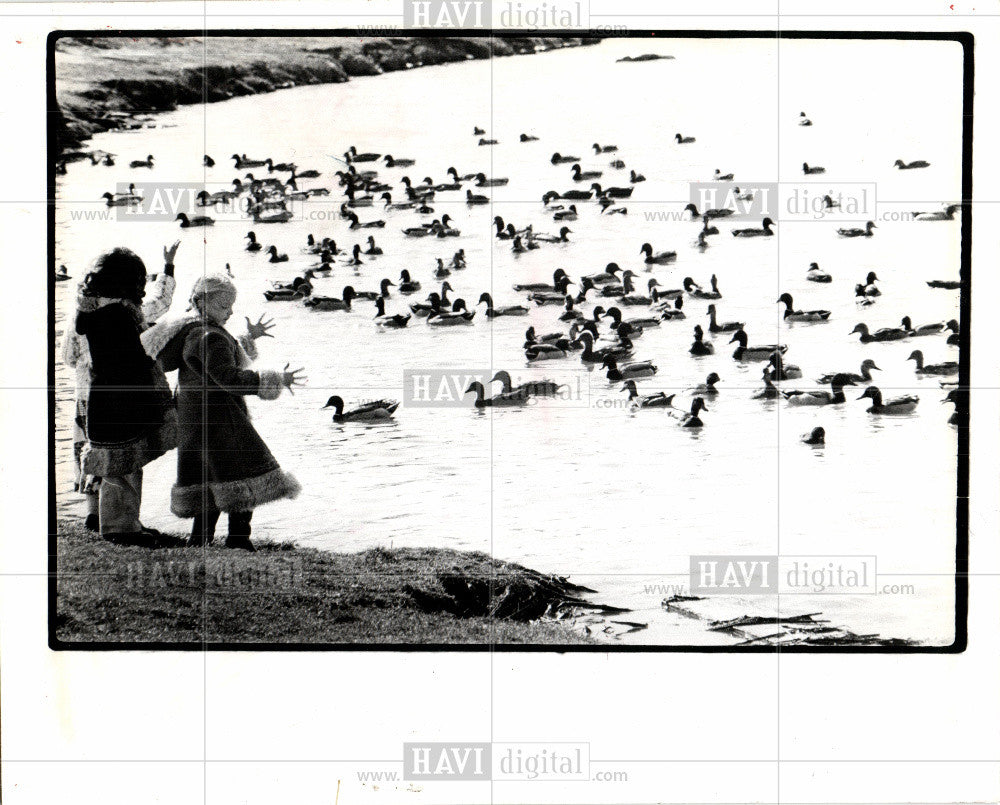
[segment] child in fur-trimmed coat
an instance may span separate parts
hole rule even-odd
[[[274,401],[283,390],[303,383],[302,369],[278,371],[253,371],[247,367],[256,353],[253,340],[269,335],[270,323],[247,321],[247,334],[238,340],[223,327],[231,316],[237,290],[227,275],[213,274],[198,278],[190,297],[194,315],[170,322],[161,322],[143,334],[142,342],[148,354],[156,359],[164,371],[178,370],[177,411],[178,416],[177,481],[171,492],[171,511],[180,518],[194,518],[190,545],[211,543],[221,512],[229,514],[229,531],[225,546],[255,550],[249,536],[252,511],[262,504],[296,496],[301,488],[293,476],[283,471],[253,426],[244,397],[251,395]]]

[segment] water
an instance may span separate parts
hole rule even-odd
[[[649,584],[685,584],[690,553],[875,554],[885,582],[914,584],[914,595],[801,597],[787,609],[819,611],[856,630],[947,645],[952,640],[956,434],[936,379],[919,379],[905,358],[919,346],[930,362],[958,359],[941,337],[866,346],[848,333],[858,321],[893,327],[907,313],[916,324],[957,317],[957,292],[927,289],[925,280],[958,278],[959,223],[880,222],[874,239],[839,240],[835,222],[779,222],[777,237],[740,241],[723,230],[704,254],[692,248],[697,223],[644,219],[644,212],[682,209],[690,180],[706,181],[717,167],[743,181],[797,180],[802,161],[827,166],[829,180],[877,182],[879,198],[895,209],[931,209],[960,195],[960,92],[960,50],[947,44],[782,42],[764,41],[612,41],[597,46],[415,70],[331,86],[308,87],[161,114],[154,129],[97,136],[90,145],[119,153],[119,164],[154,153],[153,171],[71,165],[59,188],[57,260],[79,278],[95,255],[114,244],[131,246],[157,271],[163,245],[179,238],[177,313],[197,273],[231,264],[241,293],[230,328],[241,331],[244,315],[274,317],[276,338],[263,340],[259,366],[305,366],[309,387],[273,403],[250,400],[255,424],[281,462],[305,487],[299,500],[265,507],[255,514],[255,534],[343,552],[382,546],[440,546],[484,551],[596,587],[603,599],[632,608],[651,628],[628,639],[652,643],[717,642],[701,625],[663,612]],[[744,321],[753,343],[789,343],[787,359],[805,371],[804,388],[826,371],[855,370],[869,356],[883,369],[876,381],[888,395],[918,393],[922,399],[914,416],[882,419],[868,415],[854,388],[843,406],[805,410],[753,399],[762,364],[734,362],[727,336],[715,336],[716,356],[696,359],[687,354],[693,324],[707,325],[704,302],[687,301],[687,320],[648,330],[636,343],[636,358],[654,360],[660,372],[639,389],[679,391],[678,405],[689,405],[688,389],[714,370],[723,378],[700,432],[684,429],[662,412],[627,413],[619,388],[574,359],[528,369],[520,346],[528,324],[545,333],[559,327],[554,306],[491,322],[478,313],[473,327],[436,331],[415,320],[403,331],[376,332],[372,303],[357,302],[354,313],[314,313],[294,304],[265,303],[260,294],[271,279],[289,280],[316,259],[300,252],[308,233],[334,237],[341,249],[365,240],[336,217],[337,203],[310,205],[312,219],[255,228],[261,241],[291,255],[291,263],[275,266],[242,250],[247,223],[221,219],[212,230],[182,230],[162,222],[74,221],[70,215],[122,181],[202,181],[201,154],[210,152],[218,163],[206,176],[221,185],[240,175],[224,157],[234,151],[320,169],[323,177],[303,184],[334,187],[335,159],[349,146],[418,159],[416,167],[379,171],[402,200],[399,177],[444,179],[447,167],[511,178],[508,187],[486,190],[494,205],[467,209],[460,194],[438,194],[435,216],[450,212],[463,237],[414,241],[399,232],[421,220],[415,213],[360,209],[361,220],[387,216],[389,225],[373,234],[386,253],[356,270],[340,265],[315,291],[338,296],[346,283],[367,290],[407,268],[425,293],[389,300],[395,313],[433,288],[434,261],[464,247],[469,265],[449,281],[470,306],[488,289],[499,305],[521,301],[511,283],[548,280],[557,266],[576,278],[615,262],[673,288],[688,274],[704,284],[719,276],[719,319]],[[338,426],[319,408],[333,392],[348,401],[401,394],[403,370],[507,368],[516,378],[557,377],[581,389],[579,401],[542,402],[526,410],[401,409],[392,423],[378,427]],[[549,233],[559,230],[539,201],[544,190],[573,187],[568,167],[549,164],[553,150],[582,156],[585,169],[604,169],[604,185],[628,185],[628,171],[611,170],[588,146],[594,142],[618,144],[618,156],[649,179],[635,189],[628,216],[603,216],[584,203],[569,242],[519,256],[491,236],[493,215]],[[72,375],[59,366],[57,411],[60,511],[80,510],[69,484]],[[147,467],[143,520],[154,527],[179,528],[167,506],[175,459],[170,455]],[[782,324],[775,299],[791,291],[798,307],[833,310],[829,324]],[[874,306],[858,311],[852,288],[874,269],[884,294]],[[644,272],[639,244],[680,251],[677,265]],[[72,282],[56,288],[59,336],[72,308]],[[673,53],[677,60],[616,65],[617,56],[645,52]],[[890,80],[932,67],[942,81],[913,87]],[[829,286],[805,282],[806,266],[815,260],[835,278]],[[798,439],[817,424],[828,431],[826,448],[809,448]],[[929,170],[900,172],[889,167],[896,158],[931,160]],[[494,148],[476,146],[475,124],[502,142]],[[677,131],[698,137],[694,145],[676,146]],[[801,109],[816,123],[811,129],[795,126]],[[540,142],[518,143],[521,131],[540,136]],[[755,612],[760,601],[736,602]],[[889,77],[874,66],[893,63]]]

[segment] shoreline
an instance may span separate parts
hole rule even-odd
[[[74,150],[99,132],[141,128],[149,124],[148,115],[175,110],[180,106],[272,92],[297,86],[347,82],[352,78],[434,65],[597,44],[601,37],[364,37],[208,37],[152,37],[137,39],[123,37],[61,38],[54,43],[56,71],[55,149],[63,160],[84,159],[88,153]],[[267,48],[255,46],[266,39]]]

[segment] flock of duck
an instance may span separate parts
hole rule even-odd
[[[176,215],[181,228],[207,227],[215,223],[209,212],[218,204],[239,204],[255,227],[245,234],[246,251],[267,254],[269,263],[288,263],[288,255],[258,240],[257,228],[292,221],[291,203],[319,196],[342,195],[339,213],[346,239],[362,236],[348,248],[332,238],[309,236],[301,251],[317,260],[291,282],[275,282],[263,293],[267,302],[295,302],[314,312],[358,312],[370,303],[374,327],[400,330],[421,319],[430,327],[472,327],[481,305],[484,318],[527,316],[532,309],[552,310],[553,323],[564,327],[541,333],[529,326],[522,346],[527,363],[575,359],[603,370],[609,383],[618,384],[633,411],[659,410],[675,418],[682,427],[701,428],[707,400],[718,399],[720,376],[713,371],[693,392],[690,406],[676,407],[674,394],[643,393],[638,384],[657,375],[656,363],[638,357],[636,343],[646,330],[686,319],[693,303],[705,301],[704,326],[695,324],[689,353],[695,358],[715,354],[714,335],[729,334],[736,363],[761,362],[763,387],[752,395],[759,400],[783,400],[788,406],[830,406],[844,403],[846,386],[866,386],[858,399],[868,400],[872,416],[912,414],[920,400],[914,395],[885,398],[870,373],[880,369],[873,358],[865,358],[859,372],[835,371],[817,379],[830,389],[792,390],[778,384],[804,377],[801,368],[786,361],[788,345],[752,343],[743,321],[719,321],[717,305],[724,297],[714,274],[705,287],[688,275],[678,284],[653,275],[637,286],[640,274],[677,263],[677,252],[642,243],[635,269],[608,263],[603,270],[572,278],[562,267],[554,272],[551,282],[514,283],[513,290],[524,296],[516,303],[496,304],[490,290],[482,291],[472,309],[448,281],[467,266],[464,248],[447,249],[451,257],[434,257],[433,292],[398,311],[390,311],[397,298],[423,294],[423,284],[411,275],[415,254],[401,255],[412,268],[382,279],[373,290],[346,285],[339,296],[316,294],[316,279],[329,276],[337,266],[376,267],[384,254],[374,235],[393,222],[408,239],[431,239],[437,243],[462,236],[457,222],[447,213],[435,218],[435,200],[478,206],[492,203],[485,190],[506,185],[509,179],[449,168],[446,181],[436,182],[429,176],[416,184],[405,174],[389,180],[378,171],[415,168],[418,160],[358,150],[353,146],[343,153],[342,170],[335,171],[336,187],[298,186],[301,181],[321,178],[319,171],[235,153],[230,158],[242,176],[232,179],[230,189],[197,196],[205,215]],[[495,243],[518,254],[568,242],[580,203],[596,203],[602,215],[628,215],[625,202],[645,177],[632,168],[622,185],[603,184],[605,169],[584,169],[580,156],[555,152],[549,162],[568,166],[569,189],[545,191],[540,202],[559,229],[549,234],[493,217]],[[527,405],[532,398],[558,396],[561,387],[549,380],[513,385],[508,372],[499,370],[490,382],[502,387],[490,396],[482,383],[474,382],[466,390],[477,408]],[[959,323],[954,320],[915,325],[905,316],[897,327],[870,328],[862,321],[852,330],[864,345],[919,338],[939,338],[950,346],[960,343]],[[395,400],[380,400],[349,410],[338,395],[329,398],[336,422],[369,421],[391,417],[399,405]],[[943,377],[942,386],[951,388],[944,401],[960,406],[956,360],[927,364],[920,348],[909,354],[917,375]],[[703,251],[733,208],[702,209],[690,203],[685,210],[700,227],[694,245]],[[783,292],[777,300],[786,321],[828,324],[831,311],[798,309],[791,294]],[[874,271],[855,286],[855,298],[860,309],[873,304],[881,294]],[[610,171],[627,169],[614,144],[592,144],[594,158],[607,158]],[[731,228],[733,238],[773,237],[775,222],[764,217],[759,227]],[[939,211],[913,213],[914,221],[953,221],[958,204]],[[103,194],[109,207],[141,203],[133,185],[128,192]],[[864,228],[840,228],[836,233],[843,238],[872,238],[877,225],[870,220]],[[805,274],[808,281],[829,284],[831,276],[812,263]],[[823,444],[826,432],[819,426],[803,438],[807,444]],[[896,160],[898,170],[926,169],[928,162]],[[480,147],[497,144],[478,126],[474,131]],[[694,136],[675,134],[676,148],[697,142]],[[826,168],[802,163],[803,175],[822,174]],[[935,280],[927,284],[936,288],[959,288],[961,283]],[[132,161],[133,169],[152,168],[154,157]],[[715,169],[714,180],[732,183],[734,176]],[[415,215],[424,220],[405,226],[394,221]],[[752,199],[752,193],[734,190],[736,199]],[[814,125],[803,112],[797,121],[800,126]],[[205,154],[204,168],[216,168],[215,160]],[[521,134],[521,143],[539,140],[534,135]]]

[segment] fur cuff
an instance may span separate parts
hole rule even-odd
[[[259,386],[257,394],[262,400],[274,400],[279,397],[283,388],[282,379],[282,373],[270,370],[259,371]]]
[[[204,509],[206,503],[214,503],[215,508],[223,512],[234,512],[251,511],[262,505],[286,498],[296,498],[302,487],[292,475],[277,468],[261,476],[233,481],[183,487],[174,486],[171,492],[171,510],[176,516],[184,518],[193,517]]]

